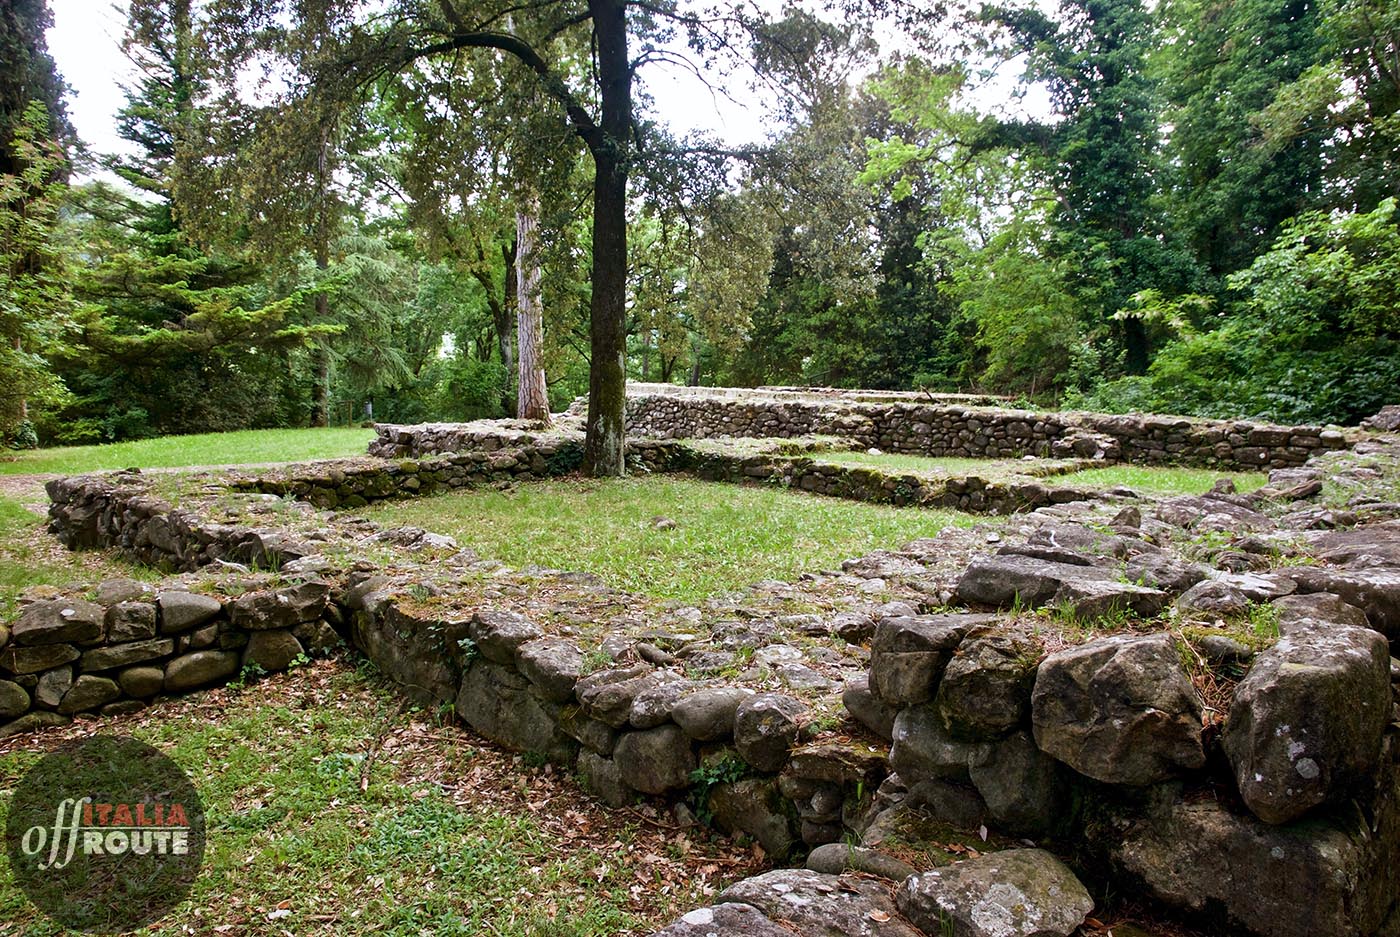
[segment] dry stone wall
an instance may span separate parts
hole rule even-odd
[[[79,714],[115,715],[140,710],[157,697],[230,682],[245,673],[281,671],[312,655],[320,655],[342,644],[334,626],[341,618],[329,601],[330,583],[319,577],[290,571],[277,579],[256,576],[227,584],[237,592],[197,591],[176,581],[158,587],[135,580],[103,581],[88,596],[56,595],[26,602],[10,628],[0,626],[0,736],[64,722]]]
[[[1176,463],[1236,469],[1265,469],[1299,466],[1316,454],[1348,447],[1348,436],[1339,429],[1316,426],[1281,426],[1244,421],[1212,421],[1169,417],[1013,410],[927,403],[865,403],[842,399],[766,399],[762,397],[676,392],[648,386],[645,390],[629,392],[626,414],[628,434],[666,439],[691,438],[837,436],[863,448],[930,456],[1009,458],[1025,455],[1063,456],[1146,463]]]

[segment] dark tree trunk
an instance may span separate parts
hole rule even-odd
[[[505,382],[502,388],[502,407],[510,417],[518,416],[514,378],[517,368],[517,321],[514,311],[517,304],[517,278],[518,240],[512,239],[509,244],[501,246],[505,263],[504,278],[504,303],[498,303],[493,300],[491,305],[501,360],[505,374]]]
[[[588,142],[595,164],[592,277],[590,389],[586,429],[584,471],[595,476],[620,476],[624,474],[625,351],[626,330],[625,295],[627,264],[626,208],[630,141],[632,132],[631,69],[627,51],[626,0],[588,0],[594,26],[601,97],[601,124]]]

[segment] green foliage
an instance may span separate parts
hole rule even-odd
[[[1128,408],[1219,417],[1254,416],[1285,422],[1354,422],[1392,400],[1400,379],[1400,322],[1393,311],[1400,306],[1400,222],[1394,200],[1387,200],[1370,213],[1310,213],[1288,223],[1273,248],[1229,280],[1239,297],[1217,327],[1204,332],[1185,325],[1179,340],[1162,351],[1145,378],[1107,383],[1081,400],[1084,405],[1112,409]]]
[[[73,300],[56,234],[65,187],[60,178],[67,165],[60,147],[50,139],[50,121],[46,108],[37,101],[29,104],[16,126],[6,128],[10,137],[5,164],[15,167],[16,173],[0,175],[0,373],[6,376],[0,387],[0,439],[10,446],[27,442],[33,427],[21,433],[20,426],[28,422],[30,407],[53,407],[67,399],[67,389],[51,369],[48,360],[60,346],[73,310]]]
[[[693,770],[688,777],[691,783],[690,802],[701,821],[707,824],[711,822],[713,815],[709,807],[709,799],[711,791],[716,786],[735,782],[742,779],[749,771],[747,763],[737,753],[716,759]]]

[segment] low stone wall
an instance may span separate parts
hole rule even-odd
[[[116,473],[60,479],[49,483],[51,530],[68,549],[116,548],[148,565],[175,570],[194,570],[218,561],[274,567],[317,551],[315,545],[298,540],[279,525],[259,526],[213,522],[199,509],[183,509],[152,493],[148,478],[139,474]],[[475,485],[526,481],[575,471],[582,456],[581,441],[553,440],[536,445],[467,452],[426,460],[343,460],[301,465],[259,475],[230,474],[214,487],[219,490],[300,500],[320,508],[357,508],[376,501],[420,496]],[[665,456],[648,455],[654,465]]]
[[[1209,928],[1280,937],[1391,935],[1400,920],[1400,723],[1387,638],[1369,626],[1365,612],[1333,595],[1317,593],[1275,599],[1281,639],[1259,652],[1217,636],[1192,644],[1173,632],[1119,634],[1055,649],[1041,630],[994,613],[963,612],[883,619],[874,631],[868,681],[847,687],[846,706],[865,725],[890,740],[891,785],[882,797],[910,814],[925,812],[961,829],[991,828],[1055,844],[1131,892],[1148,896]],[[956,598],[977,607],[1055,605],[1097,618],[1115,604],[1151,616],[1189,584],[1175,567],[1143,553],[1139,576],[1163,588],[1120,582],[1103,565],[1083,565],[1124,545],[1120,536],[1071,537],[1064,531],[973,564],[961,579]],[[1240,678],[1228,700],[1228,719],[1206,709],[1182,661],[1205,667],[1208,655]],[[1295,585],[1281,577],[1269,590],[1291,593]],[[1211,580],[1217,594],[1235,587]]]
[[[696,806],[728,830],[750,833],[780,862],[798,849],[843,840],[869,805],[887,770],[884,748],[860,742],[816,742],[811,712],[799,698],[688,678],[679,668],[641,658],[631,647],[612,660],[570,638],[549,636],[531,620],[511,612],[482,610],[465,617],[443,617],[402,595],[384,578],[364,574],[347,589],[353,644],[422,705],[450,705],[461,720],[482,735],[510,749],[543,757],[577,771],[593,794],[614,807],[632,803],[640,796],[696,795]]]
[[[342,644],[332,625],[342,619],[329,601],[330,583],[316,576],[288,574],[276,582],[264,575],[226,584],[232,591],[196,591],[175,582],[158,588],[132,579],[102,582],[89,597],[62,595],[28,601],[11,627],[0,626],[0,736],[66,722],[78,714],[115,715],[139,710],[160,696],[226,683],[246,673],[279,671]]]
[[[1111,415],[1067,412],[1054,413],[915,403],[865,403],[848,400],[773,399],[709,394],[630,391],[625,415],[629,434],[667,439],[687,438],[837,436],[863,448],[931,456],[1010,458],[1030,455],[1099,458],[1109,461],[1188,464],[1235,469],[1267,469],[1302,465],[1314,454],[1348,447],[1344,432],[1318,426],[1288,427],[1242,421],[1212,421],[1156,416]]]
[[[1012,481],[993,481],[974,475],[933,478],[885,472],[875,468],[837,465],[814,457],[747,456],[679,447],[668,451],[664,462],[670,470],[683,470],[707,481],[766,483],[837,498],[902,506],[942,507],[978,514],[1004,515],[1031,510],[1044,505],[1103,499],[1103,491],[1055,485],[1025,478]]]

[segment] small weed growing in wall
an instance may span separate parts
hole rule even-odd
[[[709,808],[709,796],[715,786],[738,781],[749,771],[749,765],[736,755],[730,755],[698,768],[691,772],[690,777],[693,786],[691,792],[691,802],[697,817],[707,825],[713,821],[713,813]]]

